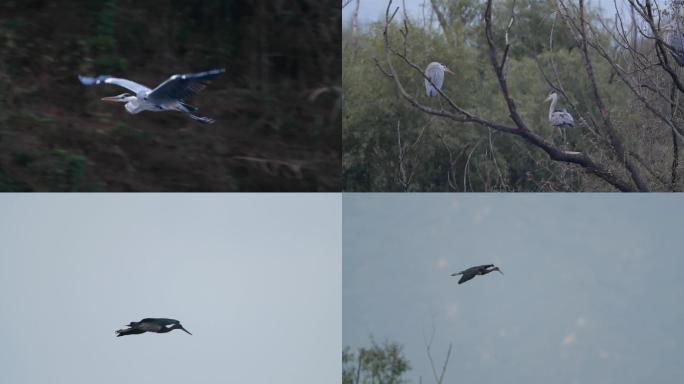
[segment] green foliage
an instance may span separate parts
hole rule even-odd
[[[117,138],[125,140],[140,140],[146,142],[152,141],[154,138],[153,134],[145,130],[135,127],[129,126],[124,123],[118,120],[114,125],[112,131],[112,135]]]
[[[12,177],[8,174],[0,167],[0,192],[26,192],[31,191],[30,187],[24,183]]]
[[[403,355],[402,348],[399,344],[387,341],[382,344],[378,344],[371,338],[371,346],[367,348],[360,348],[354,353],[349,347],[344,347],[342,358],[343,365],[342,380],[342,384],[400,384],[405,382],[403,375],[410,370],[410,363]]]
[[[26,28],[30,24],[29,21],[22,17],[17,17],[9,19],[8,19],[5,23],[6,28],[17,31],[20,31]]]
[[[84,178],[84,174],[87,163],[87,158],[81,155],[75,154],[63,149],[54,149],[50,154],[54,163],[52,170],[53,174],[52,173],[53,190],[66,191],[78,191]]]
[[[122,71],[126,69],[127,65],[127,60],[117,54],[117,40],[116,36],[117,28],[117,0],[101,0],[101,8],[97,18],[96,33],[90,40],[91,48],[96,52],[95,61],[95,65],[103,71],[110,72]]]

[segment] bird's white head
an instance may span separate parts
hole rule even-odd
[[[108,97],[104,97],[100,99],[104,101],[115,102],[128,102],[136,98],[136,96],[134,96],[129,93],[124,93],[119,95]]]
[[[555,100],[558,97],[556,92],[555,91],[551,91],[549,95],[545,101],[546,102]]]

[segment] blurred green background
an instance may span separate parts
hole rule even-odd
[[[0,2],[0,191],[340,191],[341,132],[340,127],[341,82],[340,53],[340,8],[337,0],[285,0],[263,1],[231,0],[183,1],[81,0],[75,1],[19,0]],[[127,78],[153,88],[173,74],[208,70],[212,68],[226,68],[227,72],[187,102],[200,108],[200,114],[218,120],[214,125],[202,126],[175,112],[128,114],[122,106],[99,101],[101,97],[119,94],[126,90],[110,85],[84,87],[77,79],[78,74],[91,76],[104,74]]]

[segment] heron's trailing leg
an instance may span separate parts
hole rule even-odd
[[[180,103],[187,111],[185,112],[191,112],[193,113],[198,111],[200,109],[197,107],[193,106],[181,101]]]
[[[199,110],[198,108],[180,101],[180,108],[177,110],[187,113],[189,117],[195,121],[199,122],[203,124],[211,124],[215,122],[215,120],[207,117],[197,115],[193,114]]]
[[[566,150],[567,148],[567,139],[565,130],[562,128],[560,128],[561,138],[562,142],[561,143],[563,150]]]
[[[196,115],[190,114],[189,113],[190,118],[198,122],[205,124],[211,124],[215,122],[215,120],[210,118]]]

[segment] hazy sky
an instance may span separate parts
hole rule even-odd
[[[359,20],[365,22],[381,20],[384,16],[387,6],[389,0],[361,0],[359,10]],[[405,0],[408,13],[417,17],[421,15],[424,9],[424,4],[430,5],[430,0]],[[614,0],[590,0],[586,3],[597,5],[611,15],[614,14]],[[354,5],[354,0],[352,3],[343,9],[343,23],[347,23],[353,11]],[[402,0],[394,0],[393,7],[402,5]],[[619,5],[621,0],[617,0]],[[427,13],[429,8],[425,8]]]
[[[453,343],[453,351],[444,383],[560,383],[577,384],[676,383],[684,376],[684,333],[682,219],[684,215],[684,195],[642,194],[628,195],[606,194],[345,194],[343,200],[343,343],[353,347],[368,346],[370,334],[379,342],[386,340],[401,343],[413,367],[407,377],[414,383],[435,384],[430,370],[423,337],[430,334],[433,323],[436,331],[432,352],[437,366],[441,368],[449,342]],[[478,277],[460,286],[450,274],[471,266],[491,263],[501,267],[505,275],[495,273]]]
[[[12,195],[0,195],[0,382],[16,384],[198,383],[315,384],[338,382],[340,377],[341,323],[341,196],[334,194],[126,194]],[[169,333],[115,337],[114,330],[145,317],[166,317],[178,319],[193,335],[176,330]]]

